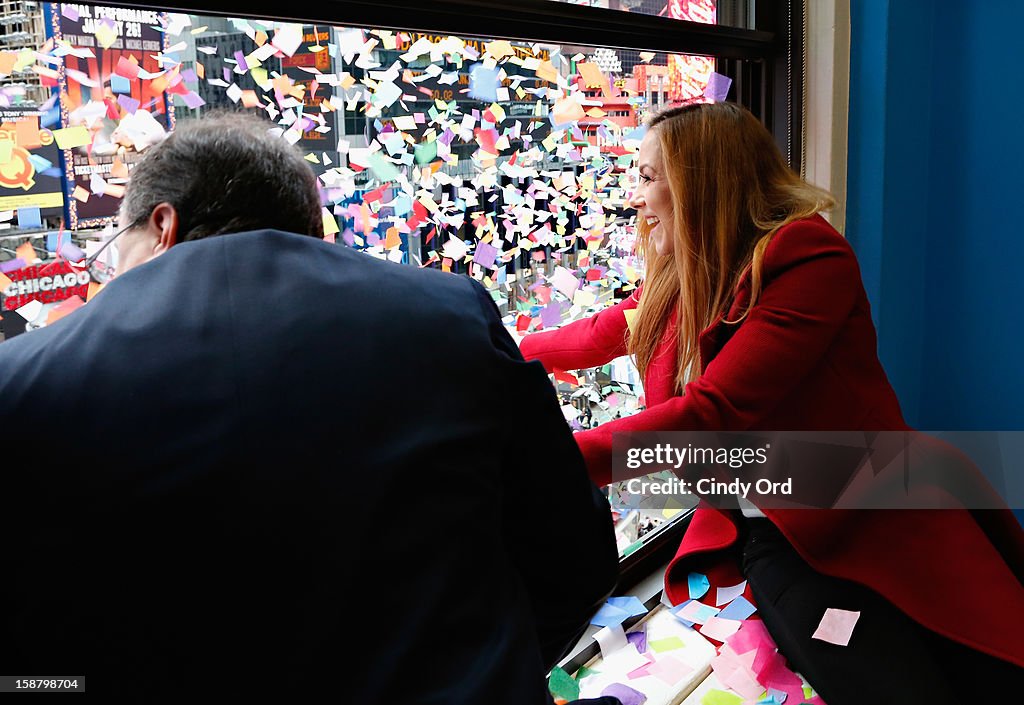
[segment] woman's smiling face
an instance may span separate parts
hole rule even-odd
[[[631,205],[637,210],[638,218],[643,219],[648,225],[651,239],[657,253],[662,256],[672,254],[674,250],[673,211],[672,197],[664,167],[661,145],[658,137],[652,129],[646,135],[641,143],[639,151],[639,182],[638,187],[631,200]]]

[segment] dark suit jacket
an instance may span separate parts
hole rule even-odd
[[[0,660],[8,674],[87,676],[91,693],[124,693],[146,700],[216,691],[280,694],[321,693],[359,703],[548,703],[543,675],[615,584],[617,559],[608,505],[589,480],[541,365],[523,361],[485,290],[468,278],[387,263],[312,238],[261,230],[184,243],[116,279],[87,306],[53,325],[0,344],[0,420],[9,440],[3,454],[4,632]]]

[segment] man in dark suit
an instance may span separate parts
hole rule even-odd
[[[259,121],[234,115],[185,125],[147,153],[135,168],[121,210],[118,275],[88,305],[56,323],[0,345],[0,416],[8,441],[2,460],[5,625],[0,662],[11,675],[86,675],[90,691],[151,701],[208,693],[323,694],[358,703],[547,703],[544,675],[569,648],[615,583],[618,563],[608,505],[590,481],[540,364],[524,362],[485,290],[469,278],[392,264],[323,241],[321,207],[315,177],[300,155]]]

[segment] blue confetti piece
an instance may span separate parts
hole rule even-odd
[[[693,628],[695,623],[688,620],[680,616],[679,612],[687,605],[694,600],[690,599],[671,609],[670,611],[677,620],[689,628]]]
[[[40,123],[41,127],[46,127],[48,128],[59,123],[60,119],[60,112],[59,105],[55,103],[53,107],[44,114],[40,119]]]
[[[643,603],[636,596],[621,596],[617,597],[612,597],[608,598],[607,603],[612,605],[627,612],[629,616],[634,616],[646,614],[647,610]]]
[[[603,627],[620,625],[630,615],[624,610],[606,603],[599,610],[590,620],[591,624]]]
[[[498,77],[499,68],[487,69],[481,62],[473,66],[470,70],[470,86],[468,94],[470,97],[487,102],[493,102],[497,101]]]
[[[30,154],[29,160],[37,172],[42,172],[52,167],[53,163],[49,160],[37,154]]]
[[[688,585],[689,597],[692,599],[699,599],[705,595],[710,588],[710,583],[706,575],[692,572],[688,576]]]
[[[116,74],[112,74],[110,77],[110,87],[112,92],[116,94],[131,94],[131,80]]]
[[[756,607],[741,595],[736,598],[727,605],[717,616],[720,618],[732,619],[741,621],[746,619],[756,611]]]
[[[18,223],[18,227],[22,229],[37,228],[41,227],[41,221],[40,208],[36,207],[24,207],[17,209]]]

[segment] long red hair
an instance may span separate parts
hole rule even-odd
[[[733,324],[740,323],[756,303],[762,287],[763,254],[773,235],[784,225],[831,208],[835,202],[829,193],[804,181],[788,167],[768,130],[746,109],[733,103],[698,103],[664,110],[652,118],[647,129],[660,142],[664,175],[668,181],[673,204],[674,247],[672,255],[657,255],[646,223],[638,221],[639,243],[647,267],[643,287],[627,345],[644,377],[674,311],[677,317],[676,338],[679,365],[676,376],[677,393],[700,374],[698,336],[725,313],[737,286],[749,267],[752,287],[750,306]]]

